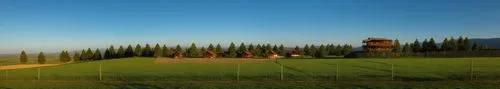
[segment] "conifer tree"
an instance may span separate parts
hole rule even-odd
[[[466,51],[470,50],[470,46],[469,39],[470,38],[466,37],[464,39],[463,47],[465,51]]]
[[[456,40],[452,37],[451,38],[449,41],[450,49],[452,51],[457,51],[458,49],[458,45]]]
[[[125,56],[125,48],[124,50],[123,46],[120,46],[118,50],[115,55],[116,58],[124,58]]]
[[[162,50],[163,55],[162,53],[163,57],[171,57],[171,53],[172,54],[170,49],[165,45],[163,45]]]
[[[92,61],[93,57],[94,54],[90,48],[88,48],[86,53],[85,56],[86,54],[86,59],[83,60],[85,61]]]
[[[428,42],[428,41],[426,38],[422,43],[422,47],[421,51],[423,52],[427,52],[430,50],[427,48],[430,48]]]
[[[253,44],[251,44],[248,46],[248,50],[253,51],[255,49]]]
[[[83,62],[87,60],[85,59],[89,58],[86,56],[88,56],[86,51],[84,50],[86,49],[83,49],[80,54],[80,57],[78,61],[76,62]]]
[[[256,44],[258,45],[253,49],[252,50],[254,54],[254,56],[261,57],[262,57],[262,48],[260,44]]]
[[[316,53],[314,54],[316,54],[315,57],[318,58],[323,58],[327,55],[326,54],[325,50],[326,52],[325,47],[323,44],[321,45],[320,46]]]
[[[274,45],[272,50],[275,52],[279,52],[278,46],[276,44]]]
[[[71,60],[69,54],[68,55],[66,51],[62,51],[59,55],[59,60],[64,63],[69,62]]]
[[[80,54],[77,52],[75,52],[73,56],[73,62],[79,62],[80,58]]]
[[[457,41],[457,46],[458,50],[463,51],[465,51],[466,50],[464,38],[461,36],[460,35]]]
[[[157,57],[158,58],[163,56],[163,51],[159,44],[157,43],[154,48],[154,57]]]
[[[278,53],[280,56],[285,56],[286,52],[285,53],[285,48],[283,44],[281,44],[278,49],[279,50]],[[324,49],[323,51],[325,51]]]
[[[393,45],[394,45],[392,52],[399,53],[401,53],[402,49],[401,51],[401,45],[398,39],[395,40]]]
[[[439,49],[434,39],[432,38],[431,37],[428,43],[428,48],[429,46],[428,50],[431,51],[437,51]]]
[[[210,43],[207,49],[207,50],[211,51],[215,51],[215,47],[211,44]]]
[[[138,56],[142,56],[142,46],[141,48],[140,44],[137,44],[135,48],[135,52],[134,50],[135,54],[135,56],[140,57]]]
[[[336,52],[335,52],[337,56],[343,55],[342,54],[343,46],[342,46],[339,44],[337,44],[336,48]]]
[[[445,38],[442,42],[441,46],[441,50],[445,51],[449,51],[450,50],[450,46],[448,38]]]
[[[408,43],[404,43],[406,44],[403,46],[402,52],[409,53],[413,52],[412,51],[412,49]]]
[[[28,62],[28,57],[25,51],[22,51],[20,55],[20,63],[25,64]]]
[[[182,51],[182,49],[180,45],[178,44],[177,43],[175,51]]]
[[[98,49],[97,48],[92,57],[92,60],[97,61],[102,60],[102,56],[100,50]],[[121,48],[123,49],[124,48],[120,47]]]
[[[352,51],[352,47],[347,44],[345,44],[342,49],[342,55],[346,55],[350,53]]]
[[[110,52],[107,54],[105,54],[105,58],[103,59],[111,59],[116,58],[116,54],[115,49],[113,45],[111,45],[109,49],[105,50]]]
[[[41,64],[45,64],[45,62],[46,60],[44,55],[43,52],[40,52],[38,56],[38,63]]]
[[[415,52],[421,52],[421,48],[420,43],[418,40],[419,39],[416,39],[413,44],[412,47],[412,51]]]
[[[134,57],[135,55],[134,51],[131,45],[127,45],[129,46],[126,48],[124,55],[125,53],[124,57]]]
[[[308,44],[306,44],[303,49],[303,50],[304,53],[302,54],[310,56],[311,55],[310,50]]]
[[[337,55],[335,54],[336,52],[336,46],[333,44],[332,43],[329,49],[329,53],[328,51],[329,54],[327,55]]]
[[[234,43],[232,41],[230,45],[228,48],[229,55],[228,53],[227,57],[234,58],[237,56],[237,51]]]
[[[220,44],[217,44],[215,50],[217,53],[222,53],[223,51],[223,50]]]
[[[204,55],[200,52],[199,48],[198,50],[195,44],[196,43],[192,43],[190,47],[190,48],[187,49],[187,56],[190,57],[201,57]]]
[[[207,51],[205,47],[203,46],[202,45],[200,53],[202,54]]]
[[[317,55],[316,54],[317,49],[314,45],[313,43],[310,47],[309,52],[311,57],[312,55],[313,57]]]
[[[112,59],[110,49],[106,49],[104,53],[104,58],[102,59]]]
[[[474,43],[471,49],[471,50],[476,51],[480,48],[478,46],[477,43]]]
[[[147,45],[142,49],[142,54],[141,52],[142,57],[153,57],[154,55],[154,53],[152,48],[149,44],[145,44]]]

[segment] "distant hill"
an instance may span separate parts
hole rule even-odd
[[[484,44],[488,45],[488,47],[496,49],[500,49],[500,38],[472,38],[474,39],[470,39],[469,41],[472,47],[473,42],[474,43],[480,44]]]

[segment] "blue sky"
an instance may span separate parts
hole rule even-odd
[[[440,42],[444,37],[455,36],[465,36],[473,38],[485,38],[500,37],[500,1],[492,0],[0,0],[0,53],[17,53],[22,50],[26,50],[32,54],[40,51],[49,52],[54,52],[62,50],[79,50],[83,48],[101,48],[113,45],[144,44],[148,43],[153,44],[160,43],[172,46],[178,44],[187,45],[192,42],[202,45],[210,43],[220,43],[226,46],[229,42],[262,43],[269,43],[284,44],[288,46],[302,45],[307,43],[312,44],[330,43],[341,44],[348,43],[359,47],[361,40],[371,37],[397,38],[405,42],[410,42],[417,38],[421,39],[433,37]]]

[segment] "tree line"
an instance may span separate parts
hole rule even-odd
[[[418,41],[420,40],[416,39],[413,43],[406,43],[403,45],[400,44],[398,39],[397,38],[394,42],[394,47],[392,51],[392,52],[399,53],[405,53],[416,52],[414,53],[421,52],[428,52],[447,51],[470,51],[487,50],[489,49],[487,45],[483,44],[480,45],[476,43],[473,43],[473,45],[470,45],[469,39],[466,37],[465,38],[461,36],[457,39],[452,38],[454,37],[446,38],[442,41],[440,45],[437,44],[433,38],[428,39],[424,39],[423,43]]]
[[[185,52],[184,56],[190,58],[201,58],[204,56],[204,52],[208,51],[212,51],[217,53],[217,57],[232,58],[239,58],[243,57],[243,52],[248,51],[252,52],[254,58],[264,58],[268,57],[267,52],[272,51],[276,52],[280,56],[285,56],[291,52],[295,50],[300,51],[300,55],[311,58],[322,58],[326,57],[330,55],[345,55],[353,51],[352,45],[344,44],[345,45],[336,44],[338,45],[330,44],[315,46],[314,44],[306,44],[302,49],[298,46],[291,50],[287,50],[283,44],[278,45],[264,44],[256,44],[258,45],[251,44],[247,45],[242,43],[238,46],[232,42],[227,48],[224,48],[219,44],[214,45],[210,43],[208,47],[205,47],[198,48],[194,42],[187,48],[183,48],[178,44],[174,47],[168,47],[165,45],[156,44],[153,48],[148,43],[144,47],[138,44],[134,47],[132,45],[128,45],[126,48],[123,46],[119,46],[117,50],[113,45],[105,49],[104,53],[101,53],[100,49],[91,50],[90,48],[84,49],[80,52],[75,52],[71,57],[68,51],[64,50],[60,52],[59,57],[60,62],[69,62],[73,60],[73,62],[83,62],[103,60],[123,58],[136,57],[174,57],[173,53],[177,51]],[[20,57],[21,63],[25,63],[28,61],[25,51],[22,51]],[[40,64],[45,63],[45,56],[43,56],[43,52],[40,52],[38,60]]]

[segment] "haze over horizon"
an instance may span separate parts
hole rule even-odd
[[[324,43],[361,45],[361,40],[371,37],[378,37],[396,39],[400,39],[402,43],[412,42],[417,38],[421,41],[426,38],[433,38],[440,43],[445,37],[454,37],[463,36],[471,38],[495,38],[500,37],[500,1],[490,0],[354,0],[270,0],[129,0],[122,1],[117,0],[1,0],[0,5],[0,43],[0,54],[18,53],[23,50],[33,53],[41,52],[57,52],[63,49],[70,50],[80,50],[86,48],[104,48],[110,45],[147,44],[153,45],[157,43],[173,46],[179,44],[186,46],[194,42],[200,46],[212,43],[220,43],[226,46],[231,42],[235,42],[238,46],[241,42],[256,44],[260,43],[283,44],[290,46],[309,44],[320,44]]]

